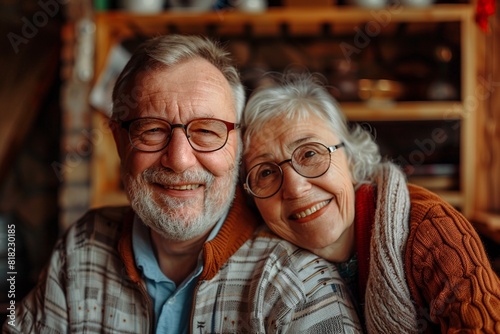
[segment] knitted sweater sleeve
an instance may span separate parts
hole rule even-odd
[[[480,239],[473,227],[458,211],[435,195],[419,187],[410,185],[411,206],[410,231],[405,258],[406,273],[410,290],[416,301],[422,330],[427,331],[436,323],[440,328],[442,333],[500,333],[500,280],[493,270]]]

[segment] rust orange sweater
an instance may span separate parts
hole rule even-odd
[[[438,332],[447,333],[500,333],[500,280],[493,270],[479,237],[471,224],[456,210],[436,195],[418,186],[409,185],[411,205],[410,218],[410,232],[407,243],[404,262],[407,282],[419,315],[419,327],[423,332],[432,333]],[[370,232],[374,220],[375,202],[373,189],[369,186],[363,186],[356,193],[356,239],[359,263],[359,286],[360,296],[364,296],[368,273]]]

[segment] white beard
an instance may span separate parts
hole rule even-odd
[[[134,178],[129,175],[124,175],[124,183],[133,209],[145,224],[165,238],[170,240],[181,241],[189,240],[199,236],[210,230],[227,211],[232,204],[238,179],[238,169],[233,167],[225,177],[217,177],[205,170],[195,171],[188,171],[181,174],[173,173],[165,169],[147,169],[141,174]],[[201,204],[199,198],[183,199],[175,198],[152,192],[151,183],[168,184],[174,184],[181,182],[205,184],[204,200]]]

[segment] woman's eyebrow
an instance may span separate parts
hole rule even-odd
[[[274,157],[272,154],[268,153],[264,153],[257,156],[252,157],[248,162],[254,164],[254,161],[273,161]],[[243,156],[244,159],[248,159],[248,154],[247,154]]]
[[[298,139],[288,144],[287,143],[287,148],[291,151],[292,151],[298,146],[304,143],[309,142],[316,137],[312,136],[307,136]]]

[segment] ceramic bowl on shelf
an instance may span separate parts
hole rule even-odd
[[[239,10],[245,12],[250,12],[257,13],[265,11],[267,8],[267,0],[233,0],[232,4],[235,7]]]
[[[149,14],[156,13],[163,11],[165,4],[165,0],[143,0],[139,1],[135,0],[120,0],[119,4],[122,9],[132,12],[137,13]]]
[[[434,2],[434,0],[401,0],[401,4],[404,6],[409,7],[426,7],[431,6]]]
[[[382,8],[387,6],[388,4],[388,0],[349,0],[350,4],[358,7],[367,8]]]

